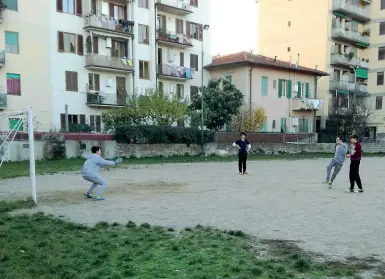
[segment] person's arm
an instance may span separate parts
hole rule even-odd
[[[240,146],[239,145],[239,140],[235,141],[232,145],[234,147]]]
[[[247,141],[247,148],[250,149],[251,149],[251,143],[250,145],[249,141]]]
[[[96,163],[101,167],[108,166],[115,166],[116,164],[116,162],[114,161],[106,160],[101,157],[98,158]]]

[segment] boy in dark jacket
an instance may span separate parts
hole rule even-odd
[[[350,180],[350,189],[345,192],[347,192],[356,193],[357,191],[353,189],[356,182],[357,184],[359,193],[362,193],[363,191],[362,185],[359,173],[359,168],[362,155],[362,147],[359,141],[358,142],[358,137],[357,135],[353,135],[350,139],[351,145],[351,153],[346,156],[351,158],[351,160],[349,176]]]
[[[241,175],[246,174],[244,175],[248,174],[246,171],[246,164],[248,152],[248,150],[252,147],[246,138],[246,133],[243,132],[240,134],[241,138],[235,142],[233,144],[234,147],[238,146],[239,148],[238,154],[239,158],[239,162],[238,164],[239,170],[239,174]]]

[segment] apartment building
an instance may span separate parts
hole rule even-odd
[[[161,87],[164,91],[189,99],[207,79],[207,74],[203,70],[202,65],[210,62],[210,56],[204,53],[210,49],[209,19],[210,7],[209,3],[196,0],[137,0],[45,0],[37,14],[29,12],[35,9],[28,0],[0,0],[0,36],[5,37],[0,42],[0,108],[4,111],[18,110],[32,106],[35,116],[35,125],[38,131],[47,131],[52,128],[65,129],[67,120],[69,124],[89,124],[95,132],[100,132],[103,128],[101,114],[108,110],[124,107],[130,94],[145,94],[146,90]],[[9,119],[0,123],[2,130],[12,127],[15,119]]]
[[[260,55],[256,55],[246,52],[241,52],[228,55],[215,57],[212,62],[205,67],[210,71],[210,77],[217,78],[221,77],[229,80],[244,94],[244,105],[246,109],[262,107],[265,111],[266,116],[262,130],[264,132],[307,133],[311,133],[315,132],[315,115],[317,111],[323,108],[323,100],[317,97],[317,81],[322,77],[327,77],[328,73],[272,58]]]
[[[259,0],[259,52],[264,55],[276,56],[280,59],[287,61],[291,60],[305,66],[329,72],[330,76],[320,81],[318,87],[319,96],[325,99],[324,109],[318,112],[317,123],[318,129],[325,127],[327,116],[331,114],[345,114],[351,107],[355,97],[369,95],[369,101],[365,108],[375,114],[370,119],[370,128],[365,136],[385,135],[385,111],[383,107],[384,86],[385,56],[385,0],[332,0],[318,1],[296,0]]]

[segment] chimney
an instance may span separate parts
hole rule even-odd
[[[318,70],[318,65],[315,65],[315,70]]]
[[[299,64],[300,53],[299,55],[298,53],[298,60],[297,58],[296,68],[298,68]]]
[[[277,60],[277,56],[275,56],[274,61],[275,63]]]

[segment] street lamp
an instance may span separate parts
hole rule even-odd
[[[203,101],[204,93],[204,75],[203,71],[204,63],[204,42],[203,37],[204,39],[203,32],[204,31],[208,31],[210,27],[211,26],[206,24],[203,26],[202,35],[202,40],[201,47],[202,45],[201,62],[202,66],[201,75],[201,86],[202,90],[201,99],[201,155],[204,155],[204,133],[203,129],[204,125],[204,99]]]

